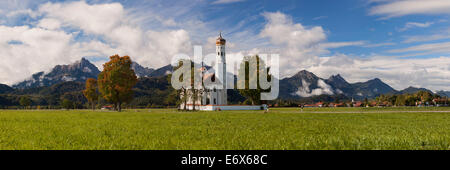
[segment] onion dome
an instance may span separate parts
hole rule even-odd
[[[216,40],[216,45],[225,45],[226,44],[226,40],[222,38],[222,35],[221,32],[219,36]]]

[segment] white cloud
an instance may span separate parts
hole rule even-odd
[[[316,44],[326,39],[326,35],[322,27],[316,26],[317,27],[305,28],[301,23],[294,24],[289,16],[279,12],[274,13],[263,13],[264,17],[266,18],[268,22],[265,27],[261,32],[261,36],[265,37],[269,37],[274,44],[281,45],[281,44],[289,46],[300,46],[302,49],[312,44]]]
[[[391,0],[367,0],[367,4],[375,3],[384,2],[393,1]]]
[[[433,34],[431,35],[427,35],[421,36],[423,35],[414,36],[410,36],[406,37],[406,39],[402,42],[407,43],[422,42],[438,40],[445,39],[450,39],[450,34]]]
[[[377,5],[371,8],[369,14],[374,15],[380,15],[386,17],[384,18],[389,18],[402,16],[416,14],[450,14],[450,1],[446,0],[395,0],[391,1],[379,1],[382,2],[386,2],[379,5]]]
[[[59,20],[53,19],[49,19],[48,18],[40,20],[37,26],[43,28],[52,30],[59,29],[61,26],[61,22]]]
[[[175,19],[166,19],[168,20],[164,20],[162,21],[163,25],[168,26],[177,26],[177,23],[173,20]]]
[[[366,44],[366,42],[362,41],[357,41],[353,42],[329,42],[320,44],[321,47],[325,49],[334,48],[338,48],[348,46],[362,46]]]
[[[260,34],[261,37],[268,38],[272,44],[278,46],[279,50],[273,52],[277,52],[281,55],[280,64],[281,68],[286,68],[281,70],[280,69],[281,76],[294,75],[298,70],[298,69],[317,62],[319,58],[315,55],[323,52],[323,49],[319,48],[320,43],[326,40],[326,35],[323,29],[319,26],[307,28],[298,23],[294,23],[290,17],[280,12],[274,13],[265,13],[263,14],[267,21],[267,23]]]
[[[173,31],[167,31],[161,32],[149,31],[146,33],[148,40],[146,44],[147,51],[144,53],[149,57],[138,60],[138,62],[145,64],[158,63],[162,66],[170,63],[171,57],[181,52],[183,52],[187,54],[191,54],[191,51],[193,47],[190,41],[190,39],[187,31],[183,30],[175,30]],[[155,58],[158,58],[159,61],[154,61]]]
[[[164,30],[160,31],[152,30],[142,30],[140,26],[133,24],[123,6],[118,3],[88,5],[85,1],[77,1],[79,2],[57,3],[49,3],[39,6],[38,10],[29,12],[39,16],[34,27],[23,26],[15,27],[0,26],[0,56],[6,56],[1,65],[0,82],[10,84],[20,81],[39,71],[47,71],[57,64],[67,64],[86,56],[91,56],[100,57],[107,60],[108,56],[116,54],[123,55],[130,55],[132,59],[144,65],[156,68],[169,64],[170,57],[181,52],[188,53],[192,48],[190,37],[188,32],[182,29]],[[83,40],[80,41],[76,39],[81,31]],[[102,61],[97,61],[95,65],[100,66]]]
[[[421,35],[409,36],[405,37],[404,43],[410,43],[421,42],[432,41],[437,40],[450,39],[450,29],[442,31],[439,32],[439,33],[427,35]]]
[[[33,73],[39,70],[49,70],[48,66],[65,63],[71,61],[75,61],[75,58],[80,59],[72,55],[72,49],[69,44],[72,38],[72,35],[61,31],[51,31],[39,28],[30,28],[26,26],[14,27],[0,26],[0,56],[2,56],[2,62],[0,62],[0,80],[4,83],[10,84],[14,82],[19,81],[29,76]],[[10,44],[11,41],[21,42],[20,43]]]
[[[27,15],[32,17],[33,18],[37,17],[38,15],[38,14],[30,9],[24,9],[22,10],[12,11],[7,14],[6,16],[9,17],[13,17],[23,15]]]
[[[46,17],[56,19],[62,21],[66,25],[74,26],[88,33],[97,34],[103,34],[111,32],[115,28],[119,26],[124,22],[125,13],[123,7],[120,3],[102,4],[94,5],[90,5],[83,1],[76,1],[78,2],[62,3],[48,3],[43,5],[39,7],[39,12],[44,13]]]
[[[435,23],[433,22],[427,22],[423,23],[413,22],[410,22],[406,23],[404,27],[398,30],[401,31],[405,31],[409,29],[418,27],[421,28],[425,28],[430,26]]]
[[[104,45],[108,45],[116,52],[103,54],[104,57],[117,53],[121,55],[130,55],[132,59],[146,66],[157,68],[168,64],[171,56],[181,52],[188,52],[193,47],[190,47],[190,37],[187,31],[180,29],[160,31],[148,30],[143,30],[137,25],[133,24],[126,11],[120,3],[100,4],[90,5],[83,1],[78,2],[64,3],[48,3],[40,7],[39,11],[47,18],[55,19],[61,21],[66,26],[77,28],[89,34],[96,36],[101,36],[108,42]],[[154,16],[159,19],[164,24],[172,26],[176,24],[174,20],[164,20],[158,16]]]
[[[297,91],[294,95],[297,95],[303,97],[308,97],[321,95],[325,94],[329,95],[333,95],[334,93],[330,85],[326,84],[324,81],[319,79],[317,82],[317,84],[318,88],[317,88],[310,90],[310,84],[304,80],[302,80],[302,85]]]
[[[450,52],[450,42],[444,42],[442,43],[432,43],[419,45],[413,46],[406,48],[390,50],[389,52],[393,53],[397,53],[414,52],[426,52],[439,53],[443,53]]]
[[[321,16],[317,17],[314,17],[313,20],[319,20],[328,18],[328,16]]]
[[[396,43],[388,42],[384,42],[386,43],[382,43],[370,44],[364,45],[363,47],[371,48],[376,47],[389,46],[396,45]]]
[[[280,62],[281,67],[285,69],[280,70],[282,77],[292,75],[301,69],[309,66],[318,64],[320,60],[318,56],[323,54],[327,54],[330,52],[326,49],[333,48],[337,48],[347,46],[359,46],[365,43],[361,41],[353,42],[326,42],[327,36],[323,28],[319,26],[307,27],[299,23],[293,23],[292,18],[280,12],[276,12],[274,13],[265,13],[262,15],[266,18],[267,22],[260,34],[261,37],[269,39],[272,45],[276,45],[279,49],[273,52],[279,53],[281,57]]]
[[[227,4],[232,3],[246,1],[244,0],[217,0],[212,3],[214,4]]]

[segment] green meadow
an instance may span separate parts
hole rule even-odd
[[[65,111],[29,110],[0,110],[0,149],[5,150],[154,150],[302,150],[408,150],[450,150],[450,108],[306,108],[302,111],[297,108],[272,108],[268,114],[261,111],[184,112],[171,109],[129,110],[120,113],[114,112],[79,110]]]

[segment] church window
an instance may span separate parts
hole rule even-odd
[[[218,104],[216,102],[216,99],[214,99],[214,104]]]

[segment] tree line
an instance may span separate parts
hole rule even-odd
[[[436,94],[426,91],[418,91],[418,92],[411,94],[393,94],[381,95],[377,97],[376,96],[375,103],[380,104],[388,106],[422,106],[435,105],[433,106],[440,105],[446,105],[450,102],[449,101],[447,97],[442,97]]]

